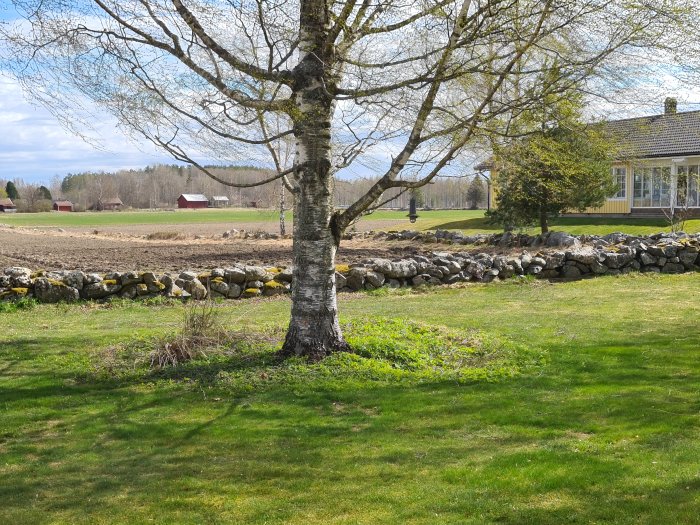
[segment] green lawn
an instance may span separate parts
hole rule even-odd
[[[275,210],[241,209],[206,209],[200,210],[151,211],[66,213],[8,214],[0,215],[0,223],[17,226],[96,227],[144,224],[163,225],[214,223],[256,223],[276,223],[280,218]],[[409,222],[404,211],[379,210],[362,219],[356,227],[364,229],[373,227],[372,221],[397,221],[389,228],[426,230],[439,229],[460,230],[468,234],[500,232],[501,228],[488,222],[484,217],[484,210],[448,210],[420,211],[418,220],[414,225]],[[618,231],[634,234],[648,234],[671,230],[664,219],[563,218],[552,221],[552,229],[577,234],[605,234]],[[687,221],[685,230],[690,233],[700,232],[700,218]],[[537,228],[528,228],[525,232],[536,233]],[[287,220],[292,221],[292,215],[288,212]]]
[[[56,213],[58,212],[4,214],[0,216],[0,223],[17,226],[88,227],[131,225],[143,224],[166,225],[232,222],[271,222],[279,220],[279,213],[273,210],[253,209],[203,209],[201,210],[179,210],[104,212]]]
[[[291,364],[268,377],[265,364],[236,354],[226,359],[212,355],[162,375],[148,374],[131,365],[112,375],[103,354],[107,346],[174,331],[182,315],[181,306],[41,306],[32,310],[1,314],[0,354],[0,524],[58,523],[475,524],[696,524],[700,513],[700,308],[700,273],[677,276],[634,275],[553,285],[543,282],[478,285],[423,293],[387,292],[340,296],[342,321],[412,319],[468,334],[476,328],[546,358],[512,378],[461,383],[451,380],[421,382],[340,373],[328,375],[322,365]],[[279,328],[286,323],[289,300],[227,302],[220,310],[228,321],[251,332],[253,322]]]
[[[591,217],[579,218],[562,217],[551,221],[550,228],[556,231],[563,231],[577,235],[585,234],[592,235],[603,235],[614,232],[622,232],[635,235],[644,235],[670,231],[670,226],[664,218],[656,219],[608,218],[595,218]],[[426,214],[426,224],[420,229],[437,229],[460,230],[466,233],[496,233],[502,231],[500,227],[489,223],[481,211],[479,215],[466,218],[455,216],[453,220],[436,221]],[[684,230],[688,233],[695,233],[700,232],[700,218],[686,221]],[[533,227],[524,229],[524,233],[537,234],[541,230]]]

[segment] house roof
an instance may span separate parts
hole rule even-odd
[[[680,113],[657,115],[653,116],[610,121],[603,123],[604,130],[610,134],[612,139],[620,144],[622,158],[647,158],[680,156],[700,154],[700,110]]]
[[[73,206],[72,202],[65,200],[55,200],[53,204],[57,206]]]
[[[211,198],[215,201],[229,201],[229,198],[226,196],[214,196]]]
[[[186,201],[191,202],[199,202],[203,201],[208,202],[208,199],[205,195],[201,194],[182,194],[181,197],[183,197]]]
[[[123,205],[123,202],[118,198],[109,198],[111,199],[107,199],[102,202],[103,205]]]
[[[0,198],[0,206],[9,207],[15,207],[15,206],[11,199],[9,198]]]

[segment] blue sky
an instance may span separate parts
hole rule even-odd
[[[154,163],[175,163],[171,157],[160,152],[148,144],[138,147],[118,131],[115,120],[101,114],[99,129],[102,149],[97,149],[63,128],[56,118],[45,108],[30,103],[24,98],[21,87],[9,74],[0,69],[0,179],[22,179],[28,182],[49,182],[53,176],[63,177],[69,173],[88,171],[112,171],[120,169],[140,168]],[[16,19],[16,14],[8,1],[0,0],[0,22]]]
[[[22,179],[27,182],[49,182],[54,175],[61,178],[70,173],[89,171],[113,171],[121,169],[139,168],[158,163],[175,163],[171,157],[159,151],[149,143],[135,144],[122,134],[112,118],[95,111],[95,117],[103,149],[97,149],[63,128],[56,118],[47,109],[29,103],[24,97],[20,86],[9,74],[0,70],[0,179]],[[700,92],[692,84],[679,91],[678,86],[672,86],[673,75],[668,75],[669,94],[680,95],[681,110],[698,109],[698,104],[687,103],[700,101]],[[648,114],[661,113],[664,99],[655,97],[649,102],[649,107],[637,107],[636,113]],[[0,0],[0,22],[14,19],[16,15],[6,0]],[[357,167],[346,175],[351,176],[368,175],[365,168]],[[611,113],[617,115],[614,109]]]
[[[69,173],[88,171],[112,171],[120,169],[138,168],[157,163],[174,163],[172,158],[151,148],[139,149],[116,129],[116,123],[109,117],[101,116],[102,121],[99,126],[102,149],[97,149],[65,129],[50,112],[42,107],[31,104],[24,99],[21,88],[14,79],[0,71],[0,179],[11,179],[20,178],[28,182],[47,182],[54,176],[62,177]]]

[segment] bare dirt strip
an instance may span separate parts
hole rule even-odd
[[[61,229],[57,228],[0,228],[0,267],[23,266],[38,270],[75,269],[98,272],[136,270],[173,271],[222,267],[235,263],[272,265],[290,263],[292,256],[291,239],[265,240],[257,239],[223,238],[222,233],[233,226],[208,224],[177,226],[133,226],[106,228],[96,231],[89,231],[84,228]],[[439,247],[432,245],[415,245],[409,242],[380,242],[370,239],[342,241],[336,261],[347,264],[371,257],[400,257],[408,254],[425,252]],[[147,234],[165,231],[176,232],[185,238],[175,240],[147,240]]]

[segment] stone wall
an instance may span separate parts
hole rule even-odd
[[[461,282],[487,282],[532,274],[536,278],[572,280],[596,275],[615,275],[632,272],[678,273],[700,270],[700,235],[664,234],[648,237],[636,237],[618,234],[601,237],[572,237],[563,233],[522,239],[517,242],[529,241],[528,247],[541,246],[534,254],[527,249],[516,255],[494,255],[486,253],[434,252],[429,255],[415,255],[401,260],[367,259],[358,264],[337,266],[336,283],[339,291],[371,290],[385,286],[392,287],[451,284]],[[48,303],[84,300],[107,300],[118,297],[132,299],[162,296],[201,299],[208,297],[235,299],[283,294],[291,290],[292,268],[265,268],[257,266],[234,265],[201,273],[185,271],[177,275],[148,272],[114,272],[106,274],[86,273],[78,271],[37,272],[21,267],[6,268],[0,276],[0,299],[13,300],[22,297],[34,297],[39,301]],[[488,243],[504,241],[502,237],[489,236]]]

